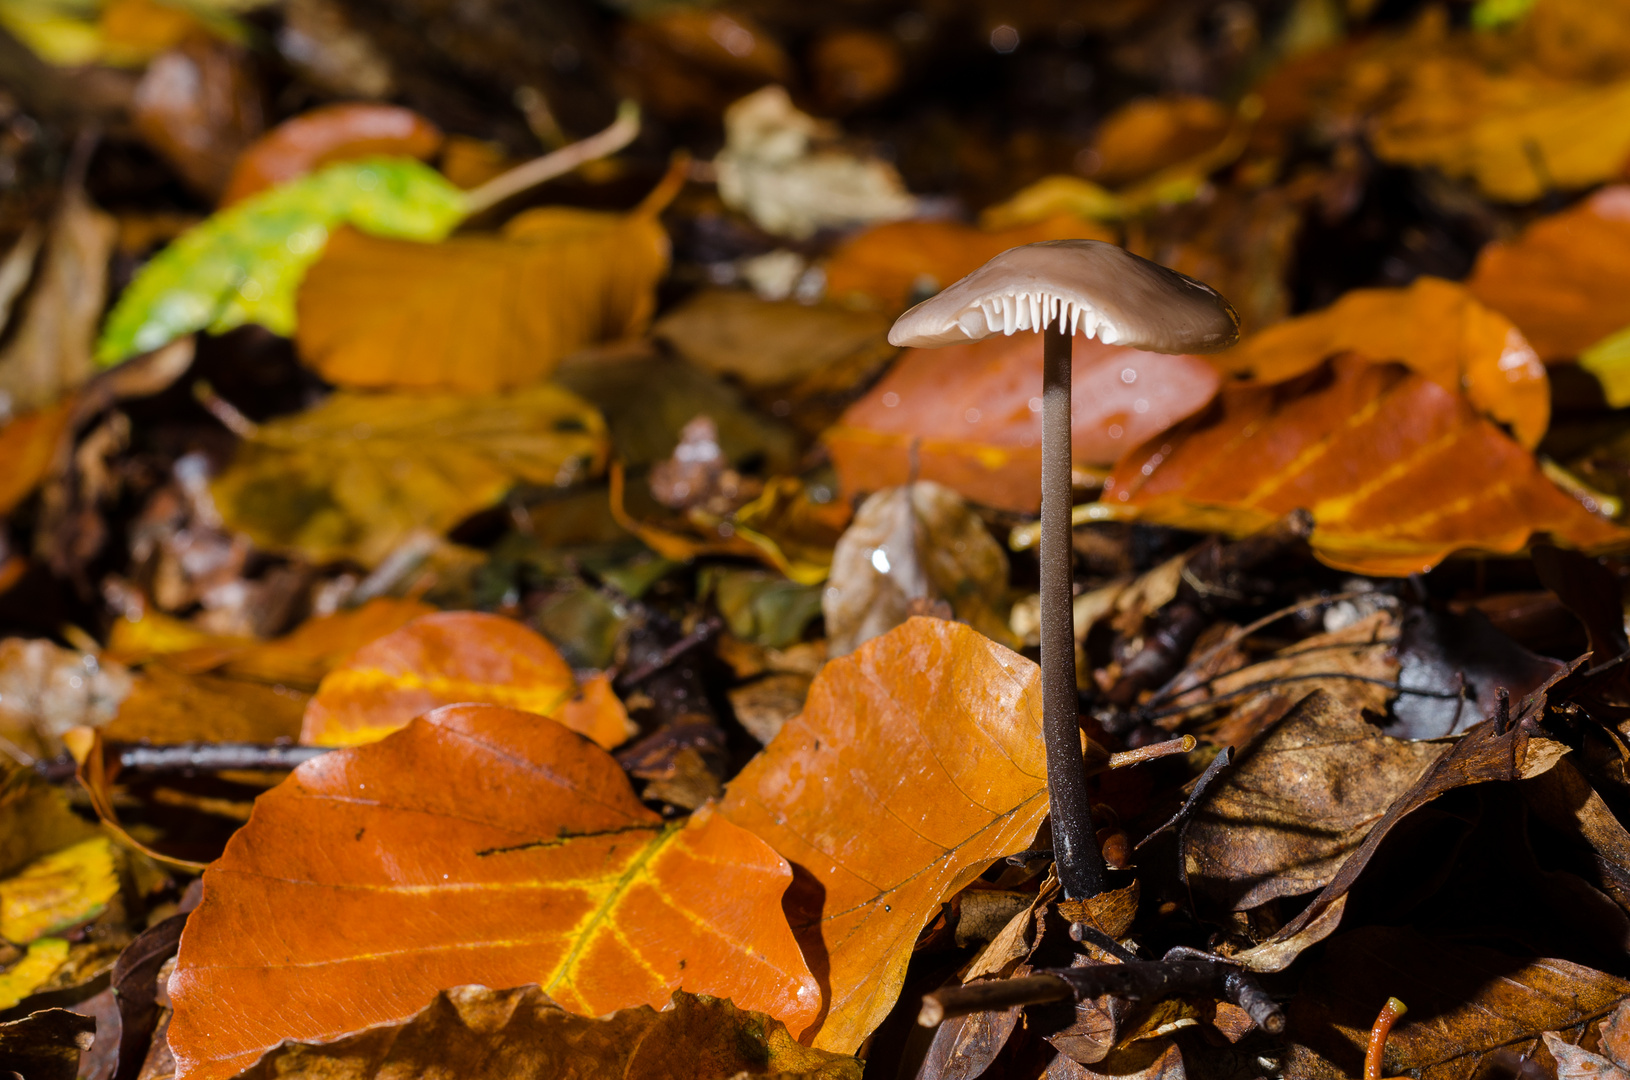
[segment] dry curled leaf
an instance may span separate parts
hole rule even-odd
[[[859,1080],[862,1064],[853,1058],[802,1047],[776,1018],[737,1008],[729,1000],[674,991],[670,1005],[659,1012],[647,1004],[591,1019],[562,1010],[536,985],[502,991],[474,985],[446,989],[406,1021],[379,1025],[326,1042],[290,1042],[278,1046],[240,1076],[243,1080],[372,1080],[405,1075],[424,1076],[449,1071],[466,1080],[556,1080],[565,1066],[580,1080],[712,1080],[768,1074],[786,1080]]]
[[[78,725],[100,726],[113,718],[132,689],[132,675],[120,663],[102,661],[94,654],[63,648],[46,639],[7,638],[0,641],[0,739],[10,755],[50,760],[64,751],[63,735]]]
[[[1550,410],[1549,382],[1533,348],[1507,317],[1483,306],[1464,286],[1434,278],[1420,278],[1406,289],[1363,289],[1351,291],[1327,309],[1283,322],[1251,336],[1212,360],[1224,373],[1263,384],[1281,382],[1307,372],[1331,357],[1352,350],[1374,359],[1400,362],[1452,393],[1464,392],[1477,410],[1510,427],[1521,444],[1533,448],[1546,431]]]
[[[548,716],[608,749],[626,741],[631,733],[628,717],[615,695],[600,681],[591,699],[574,701],[579,689],[572,670],[549,642],[523,624],[495,615],[464,610],[425,615],[366,645],[327,675],[306,708],[301,728],[301,742],[312,745],[353,746],[378,740],[432,709],[461,702],[480,702]]]
[[[317,562],[349,557],[371,567],[387,556],[417,529],[444,531],[501,498],[518,480],[546,486],[566,486],[602,468],[607,450],[604,422],[591,406],[559,387],[545,384],[505,394],[470,396],[336,393],[311,410],[260,426],[239,448],[231,466],[213,485],[215,501],[227,526],[246,533],[265,550],[296,551]]]
[[[1041,696],[1036,666],[961,624],[917,617],[849,655],[829,662],[815,679],[805,707],[729,785],[719,813],[765,840],[798,868],[786,901],[787,916],[829,999],[814,1036],[815,1047],[852,1053],[889,1012],[900,990],[916,936],[940,904],[972,881],[997,859],[1025,848],[1046,812],[1045,764],[1041,738]]]
[[[640,804],[612,757],[553,721],[487,704],[440,708],[380,742],[315,758],[257,802],[254,815],[205,874],[204,900],[189,918],[169,993],[176,1009],[168,1039],[182,1073],[196,1080],[226,1080],[283,1040],[320,1041],[411,1017],[442,988],[467,984],[515,986],[533,982],[571,1012],[594,1016],[642,1004],[662,1005],[677,987],[724,997],[803,1030],[818,1014],[820,995],[780,909],[790,870],[768,846],[717,813],[701,812],[682,825],[668,825]]]
[[[587,345],[631,336],[643,330],[655,308],[655,286],[668,268],[669,242],[654,213],[659,206],[623,215],[553,207],[529,211],[510,221],[501,237],[461,236],[435,244],[380,238],[353,231],[337,232],[299,290],[296,342],[304,359],[325,378],[342,386],[432,389],[484,394],[546,378],[561,358]]]
[[[1039,334],[1021,333],[946,348],[909,350],[888,374],[823,435],[846,494],[902,485],[912,476],[912,455],[915,448],[918,477],[944,484],[974,502],[1031,514],[1040,506],[1042,341]],[[1205,407],[1220,381],[1211,366],[1199,358],[1145,352],[1077,337],[1072,372],[1072,453],[1076,462],[1087,467],[1110,465],[1143,441]]]
[[[1314,514],[1313,551],[1325,563],[1364,574],[1401,575],[1426,570],[1457,550],[1519,552],[1535,533],[1549,533],[1554,542],[1588,550],[1609,548],[1630,540],[1630,534],[1591,512],[1548,480],[1528,452],[1460,397],[1396,364],[1375,364],[1349,354],[1289,383],[1224,389],[1211,411],[1152,440],[1124,459],[1105,483],[1102,515],[1249,536],[1297,508]]]
[[[354,102],[318,107],[281,123],[249,145],[237,158],[219,204],[225,206],[335,161],[383,157],[411,157],[425,161],[435,154],[444,140],[441,132],[429,120],[401,106]]]

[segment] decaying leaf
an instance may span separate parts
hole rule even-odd
[[[1432,278],[1421,278],[1406,289],[1364,289],[1351,291],[1327,309],[1281,323],[1253,335],[1213,360],[1227,374],[1265,384],[1278,383],[1310,371],[1329,358],[1351,350],[1377,360],[1399,361],[1451,393],[1465,393],[1477,410],[1510,427],[1519,442],[1531,449],[1546,432],[1550,411],[1549,382],[1533,348],[1505,316],[1483,306],[1464,286]]]
[[[1008,575],[1008,559],[982,522],[954,491],[930,480],[877,492],[866,500],[834,549],[832,568],[821,602],[831,656],[844,656],[865,642],[891,630],[936,601],[948,602],[958,618],[991,637],[1004,638],[1007,624],[1002,606]]]
[[[765,840],[798,868],[785,902],[789,919],[828,999],[812,1045],[851,1053],[894,1006],[916,936],[940,903],[966,886],[995,860],[1027,846],[1046,811],[1045,765],[1041,737],[1040,690],[1036,666],[960,624],[917,617],[847,656],[828,663],[814,680],[805,709],[730,783],[719,813]]]
[[[99,916],[120,890],[120,879],[115,850],[107,836],[95,836],[40,857],[0,882],[0,937],[15,944],[28,944],[46,936],[56,934]]]
[[[627,740],[633,732],[628,717],[614,693],[602,692],[587,700],[577,699],[578,685],[571,668],[544,638],[520,623],[496,615],[455,611],[426,615],[366,645],[327,675],[306,709],[300,730],[303,744],[352,747],[377,740],[437,707],[464,702],[486,703],[551,717],[608,750]]]
[[[0,471],[0,513],[9,513],[34,491],[50,470],[58,451],[59,444],[72,418],[72,402],[65,401],[52,407],[18,416],[0,428],[0,461],[6,462],[6,468]]]
[[[360,102],[351,102],[315,108],[281,123],[246,147],[233,164],[231,175],[219,200],[223,207],[337,161],[382,157],[430,159],[440,147],[444,138],[437,127],[414,111],[398,106]]]
[[[51,407],[95,374],[92,346],[105,299],[107,267],[117,228],[113,218],[92,206],[81,189],[68,188],[52,221],[38,276],[21,319],[7,345],[0,352],[0,399],[7,413],[18,414]]]
[[[1212,411],[1145,444],[1121,462],[1105,484],[1103,513],[1176,526],[1249,536],[1296,508],[1311,510],[1316,526],[1311,542],[1316,556],[1330,565],[1363,573],[1398,576],[1427,569],[1457,550],[1520,551],[1535,533],[1548,532],[1556,542],[1589,550],[1620,544],[1630,537],[1549,482],[1526,451],[1462,398],[1396,364],[1373,364],[1349,354],[1279,386],[1224,389]]]
[[[864,352],[892,357],[894,350],[885,340],[890,321],[883,315],[832,304],[808,305],[792,301],[764,301],[745,291],[716,289],[701,292],[659,320],[652,332],[692,364],[716,375],[729,376],[754,389],[794,383]]]
[[[501,237],[458,237],[435,244],[370,236],[348,230],[336,234],[300,289],[297,342],[303,357],[324,377],[343,386],[453,390],[466,393],[489,393],[547,378],[562,357],[595,343],[628,337],[643,330],[655,309],[655,286],[668,268],[669,242],[655,215],[670,194],[664,190],[656,201],[627,215],[552,207],[529,211],[508,222]]]
[[[983,229],[948,221],[904,221],[878,225],[849,238],[835,249],[825,265],[828,296],[846,304],[858,297],[889,311],[902,311],[923,294],[939,291],[1009,248],[1039,241],[1079,238],[1113,241],[1114,233],[1104,226],[1075,214],[1056,214],[1034,223],[1006,229]]]
[[[786,863],[764,844],[720,814],[698,813],[682,826],[668,826],[639,803],[612,757],[554,721],[486,704],[439,709],[375,744],[333,752],[308,763],[256,803],[255,814],[206,873],[204,901],[189,918],[170,992],[176,1011],[168,1036],[179,1067],[194,1080],[226,1080],[283,1040],[324,1040],[413,1016],[440,989],[472,983],[510,987],[533,982],[570,1011],[591,1015],[642,1004],[660,1005],[681,985],[769,1013],[801,1032],[819,1015],[820,995],[781,912],[781,896],[791,876]]]
[[[263,127],[263,108],[247,49],[210,34],[194,33],[152,59],[133,92],[131,106],[133,125],[148,145],[167,161],[192,189],[213,199],[226,184],[236,156]]]
[[[1288,1032],[1301,1047],[1286,1064],[1288,1074],[1360,1076],[1364,1049],[1378,1005],[1391,995],[1409,993],[1409,1012],[1392,1030],[1386,1044],[1382,1075],[1415,1075],[1427,1080],[1471,1080],[1494,1051],[1508,1050],[1520,1060],[1530,1057],[1543,1032],[1573,1028],[1610,1012],[1630,991],[1630,982],[1563,959],[1515,957],[1486,948],[1423,935],[1410,929],[1378,926],[1359,929],[1333,940],[1303,985],[1309,988],[1290,1002]]]
[[[1226,910],[1249,910],[1275,898],[1316,891],[1333,877],[1343,857],[1360,843],[1370,827],[1443,751],[1441,745],[1388,738],[1326,691],[1314,691],[1246,750],[1232,769],[1213,785],[1182,834],[1184,875],[1193,893]]]
[[[659,1011],[646,1004],[593,1019],[565,1011],[535,985],[502,991],[472,984],[443,990],[425,1007],[405,1021],[378,1025],[322,1043],[290,1042],[274,1048],[240,1076],[246,1080],[373,1080],[402,1075],[431,1075],[447,1069],[468,1080],[554,1080],[565,1066],[580,1080],[699,1080],[766,1075],[791,1080],[860,1080],[861,1063],[852,1058],[800,1046],[777,1018],[736,1008],[729,1000],[674,991],[670,1005]]]
[[[1482,303],[1512,320],[1546,362],[1568,361],[1607,336],[1630,325],[1630,188],[1619,184],[1601,190],[1571,208],[1531,223],[1515,240],[1486,244],[1466,285]]]
[[[123,741],[146,741],[163,744],[195,741],[212,742],[272,742],[297,736],[308,694],[289,687],[207,673],[184,673],[161,661],[146,664],[136,676],[128,696],[119,704],[117,715],[100,729],[105,738]]]
[[[1557,1074],[1558,1080],[1622,1080],[1630,1076],[1619,1063],[1566,1042],[1555,1032],[1543,1032],[1542,1041],[1558,1064]]]
[[[150,261],[123,292],[106,322],[96,349],[96,361],[108,366],[200,329],[220,333],[251,322],[288,337],[295,330],[295,293],[308,268],[321,256],[333,231],[346,223],[376,236],[427,241],[443,238],[461,219],[466,209],[461,191],[428,167],[409,159],[378,159],[365,162],[340,162],[237,203],[190,230]]]
[[[911,350],[824,435],[846,494],[900,485],[911,477],[913,450],[918,462],[917,476],[949,486],[970,500],[1003,509],[1034,513],[1040,504],[1042,342],[1039,334],[1021,333],[946,348]],[[1197,357],[1157,354],[1076,338],[1072,371],[1072,451],[1075,462],[1087,466],[1109,466],[1147,439],[1205,407],[1220,382],[1210,365]]]
[[[312,410],[260,426],[239,448],[232,465],[214,484],[214,495],[224,521],[268,550],[297,551],[316,562],[348,557],[368,565],[377,564],[417,528],[443,532],[469,514],[494,503],[518,480],[562,488],[599,470],[608,448],[603,421],[593,408],[560,387],[544,384],[506,394],[462,397],[337,392]]]
[[[73,1080],[81,1074],[79,1070],[81,1053],[90,1049],[94,1038],[94,1019],[65,1009],[51,1008],[0,1025],[0,1067],[32,1080]]]
[[[64,752],[63,734],[79,725],[99,726],[111,721],[133,688],[130,672],[117,662],[104,662],[92,654],[64,648],[44,639],[8,638],[0,642],[0,736],[12,756],[23,754],[30,758],[48,760]]]

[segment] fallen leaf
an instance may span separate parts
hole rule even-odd
[[[502,237],[461,236],[435,244],[368,236],[348,229],[335,235],[299,290],[297,343],[303,358],[325,378],[343,386],[450,390],[485,394],[547,378],[561,358],[591,344],[633,336],[644,330],[655,308],[655,286],[668,269],[669,245],[653,206],[624,215],[554,207],[527,211],[507,224]]]
[[[1621,73],[1630,61],[1630,25],[1625,21],[1626,8],[1622,0],[1535,0],[1516,31],[1526,51],[1542,69],[1557,76],[1593,81],[1610,79]]]
[[[354,746],[376,741],[436,707],[466,702],[485,703],[550,717],[609,750],[627,740],[631,733],[627,716],[607,685],[592,701],[570,707],[579,690],[573,672],[552,645],[523,624],[495,615],[464,610],[425,615],[366,645],[326,675],[315,696],[306,705],[299,741],[310,746]]]
[[[639,17],[622,20],[615,51],[620,73],[637,87],[639,100],[661,116],[672,119],[699,119],[716,126],[721,112],[740,95],[768,83],[787,82],[792,72],[792,61],[773,35],[743,10],[674,7],[642,10]]]
[[[785,88],[773,84],[735,102],[725,112],[726,145],[715,159],[719,195],[726,205],[742,210],[768,233],[804,240],[822,228],[840,228],[910,217],[918,207],[894,167],[880,158],[859,156],[829,145],[835,137],[833,127],[797,110]]]
[[[713,600],[733,635],[738,639],[774,649],[785,649],[797,645],[802,640],[810,622],[821,613],[821,591],[817,586],[800,584],[774,572],[723,567],[705,567],[698,576],[698,597]]]
[[[1042,343],[1039,335],[1022,333],[944,348],[908,350],[887,376],[844,413],[838,424],[823,435],[846,495],[904,484],[911,476],[914,446],[921,478],[946,485],[972,501],[1002,509],[1034,514],[1040,505]],[[1082,466],[1104,466],[1115,462],[1140,443],[1207,406],[1220,382],[1210,365],[1197,357],[1150,353],[1076,337],[1072,370],[1072,455]]]
[[[1424,276],[1405,289],[1355,289],[1324,310],[1292,319],[1252,335],[1212,360],[1225,374],[1263,384],[1279,383],[1308,372],[1335,355],[1352,351],[1376,360],[1400,362],[1452,393],[1464,392],[1477,410],[1510,427],[1519,442],[1530,449],[1539,443],[1549,423],[1550,397],[1547,375],[1532,347],[1509,320],[1479,303],[1464,286]]]
[[[18,416],[0,428],[0,457],[8,466],[0,472],[0,514],[8,514],[33,493],[49,472],[58,454],[59,445],[73,417],[73,403],[65,401],[52,407]]]
[[[389,59],[370,35],[361,31],[343,7],[331,0],[290,0],[282,9],[282,24],[277,36],[277,53],[307,81],[341,99],[383,100],[393,97],[400,89]]]
[[[296,327],[295,294],[308,268],[320,258],[332,232],[346,223],[378,236],[426,241],[443,238],[461,219],[466,209],[462,192],[427,166],[407,159],[378,159],[364,162],[339,162],[226,208],[182,235],[146,264],[122,294],[106,321],[95,352],[98,363],[109,366],[136,354],[151,351],[183,335],[205,329],[218,334],[251,322],[288,337]]]
[[[108,837],[96,836],[41,857],[0,882],[0,937],[15,944],[26,944],[88,922],[104,912],[120,890],[120,877],[114,849]]]
[[[272,742],[297,736],[307,695],[285,686],[264,684],[211,674],[188,674],[176,671],[161,661],[147,664],[136,677],[130,693],[119,705],[117,715],[99,729],[104,737],[114,741],[167,743],[202,742]]]
[[[40,858],[97,836],[96,827],[71,811],[65,790],[49,785],[34,772],[6,758],[0,758],[0,874],[9,875]]]
[[[1246,911],[1276,898],[1304,894],[1322,888],[1383,813],[1444,750],[1440,745],[1388,738],[1328,692],[1309,692],[1287,715],[1246,749],[1232,769],[1214,784],[1183,831],[1181,845],[1185,880],[1196,896],[1229,911]]]
[[[1099,183],[1115,186],[1134,181],[1195,156],[1217,145],[1227,134],[1232,122],[1232,111],[1216,100],[1194,95],[1138,98],[1115,110],[1100,123],[1090,149],[1099,156],[1094,170],[1087,175]]]
[[[874,226],[843,241],[835,248],[825,264],[827,296],[847,304],[857,297],[892,313],[910,308],[914,297],[939,291],[1008,249],[1030,243],[1058,239],[1083,238],[1114,242],[1113,230],[1077,214],[1054,214],[1036,222],[1004,229],[983,229],[950,221],[900,221]]]
[[[1361,928],[1331,941],[1289,1006],[1287,1036],[1305,1046],[1298,1056],[1319,1056],[1346,1075],[1358,1075],[1379,1001],[1408,992],[1409,1013],[1394,1026],[1386,1044],[1382,1075],[1416,1075],[1424,1080],[1471,1080],[1490,1054],[1504,1048],[1527,1060],[1545,1031],[1572,1028],[1609,1013],[1630,991],[1630,982],[1563,959],[1514,957],[1475,945],[1426,936],[1411,929],[1379,926]],[[1301,1073],[1295,1055],[1287,1064],[1287,1073]]]
[[[1474,609],[1461,614],[1424,608],[1408,612],[1402,620],[1396,643],[1399,686],[1425,693],[1401,693],[1393,706],[1391,719],[1383,727],[1387,734],[1410,739],[1441,738],[1459,734],[1475,723],[1496,715],[1499,688],[1504,688],[1515,702],[1536,690],[1563,667],[1562,662],[1530,652],[1491,625],[1482,613]]]
[[[738,722],[761,744],[768,744],[788,721],[801,712],[806,702],[811,683],[810,677],[790,672],[769,675],[728,692],[732,710]]]
[[[318,1041],[409,1018],[442,988],[475,982],[504,987],[536,982],[564,1007],[590,1016],[641,1004],[661,1005],[682,982],[696,992],[725,996],[803,1030],[817,1016],[820,996],[780,911],[790,872],[770,848],[720,815],[700,812],[683,825],[666,826],[637,800],[612,757],[553,721],[486,704],[440,708],[376,744],[329,753],[306,764],[256,803],[255,814],[205,874],[204,899],[187,923],[169,993],[175,1007],[169,1042],[182,1073],[196,1080],[231,1078],[283,1040]]]
[[[904,70],[904,59],[897,35],[864,29],[841,27],[824,32],[810,49],[808,62],[816,94],[826,111],[842,113],[852,111],[886,97],[899,87]]]
[[[1630,1075],[1611,1060],[1565,1042],[1554,1032],[1543,1032],[1542,1037],[1545,1046],[1557,1061],[1557,1080],[1630,1080]]]
[[[276,126],[247,146],[237,158],[219,201],[224,207],[335,162],[376,157],[396,157],[429,160],[441,146],[444,136],[434,124],[411,110],[399,106],[361,102],[348,102],[311,109]]]
[[[239,1080],[365,1080],[402,1075],[430,1075],[449,1068],[467,1080],[554,1080],[565,1066],[580,1080],[694,1080],[769,1075],[787,1080],[860,1080],[861,1063],[850,1057],[800,1046],[781,1022],[770,1016],[737,1008],[729,1000],[674,991],[670,1005],[659,1012],[647,1004],[591,1019],[565,1011],[535,985],[506,990],[464,985],[441,991],[428,1005],[404,1021],[379,1025],[326,1042],[290,1042],[277,1046],[241,1075]]]
[[[92,347],[105,300],[108,263],[117,229],[114,219],[91,205],[81,189],[68,187],[52,220],[41,263],[27,305],[7,345],[0,352],[0,397],[11,414],[50,408],[94,375]]]
[[[94,655],[60,647],[45,639],[7,638],[0,642],[0,735],[12,756],[20,754],[39,760],[53,759],[64,751],[63,734],[79,725],[100,726],[112,720],[133,688],[132,674],[119,663],[101,661]]]
[[[91,1018],[64,1009],[50,1008],[0,1025],[0,1067],[32,1080],[75,1080],[79,1075],[80,1054],[91,1048],[95,1023]]]
[[[831,304],[808,305],[794,301],[767,301],[741,290],[710,289],[700,292],[659,320],[651,331],[688,362],[715,375],[732,377],[751,389],[791,384],[865,352],[891,358],[896,351],[885,340],[891,321],[882,314]]]
[[[1348,892],[1364,870],[1377,848],[1401,819],[1450,790],[1480,783],[1529,779],[1545,774],[1568,749],[1552,740],[1530,736],[1519,723],[1502,735],[1496,733],[1492,720],[1477,725],[1443,751],[1411,787],[1391,803],[1360,844],[1345,859],[1333,877],[1303,910],[1263,944],[1234,956],[1234,960],[1255,971],[1282,971],[1299,953],[1334,932],[1340,922]]]
[[[981,520],[952,490],[929,480],[879,491],[866,500],[834,549],[831,573],[821,599],[830,656],[845,656],[863,643],[896,628],[925,604],[946,601],[959,619],[988,636],[1002,639],[1007,631],[1003,602],[1007,589],[1008,559]]]
[[[216,503],[227,526],[248,534],[263,550],[296,551],[317,562],[349,557],[372,567],[419,528],[443,533],[465,517],[499,500],[518,481],[562,488],[601,469],[606,455],[605,425],[595,410],[576,396],[550,383],[504,394],[456,397],[337,392],[311,410],[262,425],[240,445],[230,467],[212,485]]]
[[[1213,411],[1150,441],[1123,460],[1106,482],[1100,513],[1178,527],[1250,535],[1295,509],[1308,508],[1316,521],[1311,546],[1322,562],[1357,573],[1399,576],[1427,569],[1455,551],[1467,549],[1508,553],[1522,550],[1534,533],[1549,532],[1555,542],[1591,551],[1622,544],[1628,535],[1555,487],[1523,448],[1475,411],[1469,402],[1396,364],[1375,364],[1349,354],[1289,383],[1224,389]]]
[[[213,199],[226,185],[237,156],[263,128],[263,107],[247,49],[202,32],[193,35],[151,60],[135,89],[131,106],[133,125],[145,142],[177,172],[190,188]]]
[[[1570,360],[1612,333],[1630,325],[1630,186],[1616,185],[1602,189],[1569,209],[1534,221],[1513,240],[1491,242],[1482,249],[1465,287],[1483,304],[1513,321],[1547,364]]]
[[[812,1045],[837,1052],[852,1052],[889,1012],[898,996],[916,937],[940,904],[970,883],[995,860],[1026,848],[1046,812],[1045,762],[1042,748],[1039,676],[1034,665],[961,624],[917,618],[825,666],[814,681],[805,707],[729,785],[719,813],[767,841],[797,868],[784,907],[828,1001]]]
[[[10,1009],[48,985],[69,960],[71,948],[68,940],[58,937],[44,937],[31,942],[23,956],[0,974],[0,1008]]]

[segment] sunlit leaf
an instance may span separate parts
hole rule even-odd
[[[917,618],[821,669],[804,708],[730,784],[719,812],[761,837],[803,870],[785,900],[789,918],[830,999],[812,1045],[852,1053],[888,1013],[901,989],[914,941],[937,907],[1000,858],[1026,847],[1047,810],[1038,673],[1034,665],[961,624]]]
[[[314,745],[353,746],[375,741],[438,706],[467,702],[486,703],[549,716],[608,749],[627,740],[630,724],[614,694],[596,696],[595,701],[571,708],[578,689],[572,670],[552,645],[532,630],[508,618],[477,612],[446,612],[424,616],[360,648],[352,657],[328,674],[307,706],[301,729],[301,742]]]
[[[546,384],[507,394],[464,397],[336,393],[312,410],[266,424],[240,446],[231,466],[214,484],[215,497],[225,522],[270,550],[297,551],[318,562],[348,557],[373,566],[416,529],[444,530],[498,500],[518,481],[561,487],[593,474],[604,464],[607,443],[604,424],[596,410],[568,391]]]
[[[553,721],[493,706],[462,705],[442,709],[375,744],[331,753],[308,763],[257,802],[255,815],[205,875],[204,901],[188,920],[170,993],[176,1010],[168,1037],[180,1069],[195,1080],[226,1080],[284,1039],[312,1042],[411,1017],[443,988],[471,983],[510,987],[534,982],[566,1009],[589,1016],[643,1004],[661,1006],[678,987],[730,998],[741,1008],[763,1011],[801,1032],[818,1015],[820,995],[780,910],[791,870],[768,846],[720,815],[701,812],[683,825],[668,825],[640,804],[612,757]]]
[[[1529,453],[1460,397],[1396,364],[1374,364],[1349,354],[1289,384],[1224,389],[1213,410],[1146,443],[1119,464],[1105,486],[1102,513],[1194,529],[1249,535],[1299,507],[1312,511],[1316,526],[1311,543],[1320,560],[1358,573],[1402,575],[1425,570],[1459,549],[1517,553],[1535,533],[1549,533],[1554,542],[1592,550],[1630,542],[1630,534],[1603,520],[1547,480]]]
[[[334,229],[347,224],[379,236],[428,241],[443,238],[464,215],[463,193],[429,167],[408,159],[379,159],[363,162],[340,162],[237,203],[188,231],[148,263],[123,292],[105,324],[95,357],[106,366],[138,353],[149,351],[185,334],[206,329],[218,334],[249,322],[287,336],[295,329],[295,293],[309,266],[320,257]]]
[[[119,875],[113,847],[108,837],[97,836],[44,856],[29,864],[16,874],[0,882],[0,936],[13,943],[24,944],[95,918],[119,892]]]
[[[381,157],[428,159],[441,147],[443,135],[434,125],[414,111],[398,106],[361,102],[349,102],[316,108],[280,123],[251,144],[238,156],[220,202],[226,206],[337,161]]]

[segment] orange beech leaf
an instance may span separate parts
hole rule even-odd
[[[1022,512],[1035,512],[1040,506],[1042,343],[1040,334],[1022,333],[938,349],[910,350],[868,394],[849,408],[824,437],[846,495],[907,483],[911,473],[911,447],[917,443],[920,478],[934,480],[981,504]],[[1206,406],[1220,383],[1214,368],[1201,358],[1150,353],[1077,337],[1072,372],[1072,450],[1076,463],[1106,467],[1148,438]]]
[[[609,685],[591,685],[591,691],[579,698],[573,671],[549,642],[526,626],[502,616],[470,611],[447,611],[423,616],[364,646],[326,676],[305,710],[300,741],[310,745],[353,746],[378,740],[432,709],[465,701],[492,704],[552,717],[608,749],[630,737],[628,717]]]
[[[1514,321],[1546,362],[1569,360],[1611,333],[1630,325],[1630,186],[1609,187],[1565,211],[1536,221],[1511,242],[1494,242],[1484,247],[1466,287],[1483,303]]]
[[[891,310],[905,310],[915,292],[925,287],[934,292],[952,283],[1010,247],[1054,239],[1082,238],[1115,241],[1115,233],[1107,227],[1067,213],[1030,225],[1000,230],[987,230],[950,221],[905,221],[878,225],[838,245],[826,265],[827,294],[841,302],[858,293]]]
[[[818,1014],[820,996],[781,909],[791,869],[767,844],[722,816],[703,810],[683,824],[666,824],[638,801],[621,769],[608,754],[553,721],[492,705],[457,705],[437,710],[376,744],[331,753],[307,763],[256,802],[253,816],[204,875],[204,900],[188,919],[170,992],[175,1011],[168,1038],[181,1075],[193,1080],[227,1080],[284,1040],[326,1039],[414,1016],[443,988],[472,983],[498,987],[536,983],[563,1008],[589,1017],[645,1003],[660,1008],[676,989],[721,996],[803,1031]]]
[[[1464,390],[1478,410],[1509,426],[1520,443],[1532,449],[1547,430],[1550,409],[1549,382],[1532,346],[1506,317],[1483,306],[1464,286],[1425,276],[1404,289],[1362,289],[1349,292],[1328,308],[1284,322],[1252,335],[1211,361],[1226,373],[1264,383],[1276,383],[1308,372],[1330,357],[1350,350],[1380,360],[1399,361],[1454,394]]]
[[[1305,508],[1314,514],[1313,550],[1325,563],[1362,574],[1402,576],[1427,569],[1462,548],[1508,554],[1520,551],[1535,533],[1548,533],[1557,543],[1591,550],[1630,543],[1630,533],[1593,514],[1546,479],[1531,455],[1465,400],[1404,366],[1345,355],[1296,380],[1274,386],[1227,387],[1209,412],[1146,443],[1119,463],[1104,488],[1103,517],[1130,517],[1182,528],[1244,535],[1260,530],[1294,509]]]
[[[70,422],[73,402],[69,399],[48,408],[17,417],[0,429],[0,515],[8,513],[30,495],[49,471],[60,441]]]
[[[319,107],[283,122],[251,143],[237,158],[220,202],[222,207],[336,161],[381,157],[410,157],[426,161],[440,149],[444,135],[434,124],[410,109],[392,105],[354,102]]]
[[[676,185],[666,182],[629,215],[548,206],[526,212],[509,221],[502,236],[465,236],[434,244],[378,238],[347,229],[337,232],[299,290],[297,344],[304,359],[324,378],[344,386],[450,390],[485,394],[546,378],[561,358],[588,345],[638,334],[648,325],[655,308],[655,287],[668,269],[669,241],[656,216]]]
[[[719,813],[764,839],[801,870],[785,901],[788,917],[830,1001],[812,1045],[837,1052],[853,1052],[890,1011],[900,991],[914,942],[938,905],[977,878],[993,861],[1026,848],[1047,810],[1038,667],[960,623],[917,617],[825,666],[813,682],[804,708],[730,784]]]

